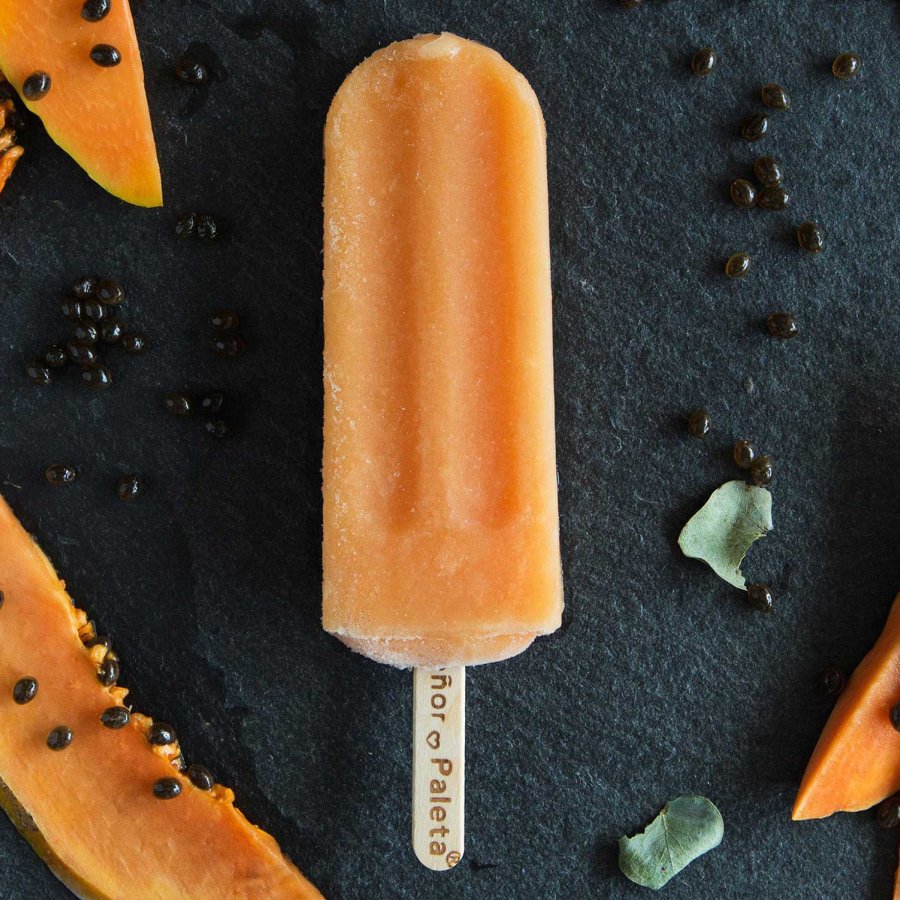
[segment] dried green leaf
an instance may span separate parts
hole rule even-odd
[[[719,845],[724,836],[724,824],[721,814],[712,802],[701,796],[686,796],[670,801],[640,835],[620,838],[619,866],[628,878],[639,885],[658,890],[696,858]]]
[[[737,588],[743,589],[747,586],[740,566],[752,544],[773,529],[771,494],[765,489],[736,480],[726,483],[713,492],[701,509],[686,523],[678,539],[679,546],[686,556],[703,560],[722,578]]]

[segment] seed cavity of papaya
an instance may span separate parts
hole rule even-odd
[[[164,722],[154,722],[149,728],[147,732],[147,739],[150,744],[156,746],[160,746],[171,745],[177,743],[177,739],[175,729],[171,726]]]
[[[100,720],[104,727],[115,730],[121,729],[129,724],[131,716],[129,710],[123,706],[114,706],[106,709],[100,716]]]
[[[210,770],[206,767],[198,763],[194,763],[189,766],[187,770],[188,777],[194,786],[203,791],[209,791],[213,789],[215,785],[215,780]]]
[[[108,688],[116,684],[120,675],[120,667],[118,659],[114,651],[108,650],[99,666],[97,675],[99,682]]]
[[[94,620],[89,620],[79,627],[78,634],[82,641],[86,646],[90,646],[90,644],[96,637],[96,626]]]
[[[11,96],[7,96],[11,89],[0,71],[0,192],[1,192],[19,160],[24,154],[24,148],[17,144],[16,127],[21,127],[18,118],[18,114]]]

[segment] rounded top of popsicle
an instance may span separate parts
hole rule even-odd
[[[417,62],[423,66],[423,74],[433,72],[435,67],[454,66],[476,68],[489,74],[497,88],[509,90],[523,106],[523,114],[529,113],[538,119],[542,131],[546,131],[539,101],[528,80],[496,51],[485,45],[447,32],[439,34],[419,34],[412,38],[396,42],[378,50],[359,64],[346,78],[335,95],[328,113],[325,134],[326,145],[333,136],[340,135],[340,114],[350,100],[361,92],[373,90],[373,85],[386,84],[402,69],[415,71]]]
[[[444,32],[440,34],[426,33],[417,35],[413,38],[394,45],[395,46],[405,45],[405,49],[411,53],[424,59],[438,58],[444,56],[451,58],[455,57],[466,44],[473,44],[477,46],[484,46],[459,37],[449,32]]]

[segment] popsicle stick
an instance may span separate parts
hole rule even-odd
[[[412,842],[417,859],[430,870],[443,871],[454,867],[462,858],[464,851],[465,714],[465,666],[436,669],[415,668],[413,689]]]

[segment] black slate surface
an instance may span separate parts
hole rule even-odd
[[[900,389],[895,364],[900,311],[899,8],[887,0],[656,1],[629,12],[611,0],[457,2],[405,0],[170,2],[143,0],[135,11],[167,193],[164,210],[135,210],[104,194],[30,121],[24,160],[0,199],[0,474],[5,495],[64,575],[74,596],[113,637],[137,708],[177,725],[187,757],[209,763],[251,819],[268,829],[328,898],[626,898],[644,895],[616,870],[616,838],[641,828],[673,795],[699,791],[718,803],[726,823],[725,842],[665,888],[668,898],[888,898],[898,842],[864,814],[794,825],[788,815],[798,781],[829,708],[815,693],[817,673],[829,662],[852,668],[875,638],[898,586]],[[470,672],[467,855],[453,873],[431,874],[414,862],[409,845],[410,676],[356,657],[320,630],[321,276],[321,131],[329,99],[349,69],[380,44],[442,28],[489,43],[527,75],[543,102],[549,134],[562,539],[568,603],[564,628],[517,659]],[[752,436],[777,458],[773,534],[751,551],[746,573],[772,583],[778,607],[768,619],[744,608],[740,594],[677,552],[677,530],[716,485],[737,475],[728,458],[730,442]],[[127,316],[153,336],[152,352],[138,359],[114,359],[115,387],[95,396],[68,379],[42,391],[24,382],[22,361],[64,330],[55,305],[60,288],[81,269],[116,274],[128,287]],[[727,200],[727,185],[764,152],[782,159],[795,205],[784,213],[740,212]],[[235,433],[219,443],[161,411],[162,390],[220,386],[233,404]],[[49,898],[67,895],[4,818],[0,825],[0,897]],[[758,108],[758,87],[771,79],[786,85],[795,103],[753,147],[736,137],[736,122]],[[218,55],[227,75],[200,98],[171,78],[175,58],[194,41]],[[210,354],[207,317],[221,305],[239,309],[251,350],[233,363]],[[228,219],[232,233],[215,246],[176,242],[171,233],[176,215],[196,207]],[[828,250],[816,259],[797,250],[792,230],[811,217],[829,229]],[[789,344],[768,338],[760,322],[776,308],[796,311],[803,335]],[[129,469],[146,474],[151,492],[133,507],[115,501],[111,483]],[[842,84],[828,72],[833,55],[852,48],[864,59],[861,78]],[[76,486],[54,490],[41,478],[44,465],[62,459],[81,469]],[[704,44],[720,52],[719,69],[705,82],[691,77],[687,61]],[[721,261],[737,249],[753,253],[754,271],[740,284],[724,279]],[[702,404],[715,420],[708,440],[688,439],[683,417]]]

